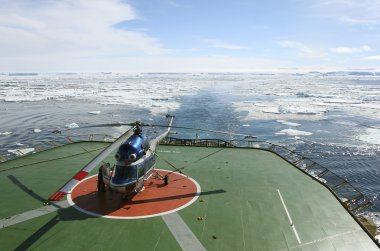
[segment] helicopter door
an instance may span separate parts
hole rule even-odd
[[[145,173],[144,167],[144,163],[140,164],[137,167],[138,171],[137,169],[138,178],[137,187],[138,187],[142,186],[144,182],[143,178]]]

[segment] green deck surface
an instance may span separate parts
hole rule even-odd
[[[374,243],[328,190],[317,182],[274,154],[262,150],[173,146],[159,146],[157,168],[172,169],[164,160],[168,161],[178,167],[183,167],[186,174],[198,181],[202,190],[200,198],[190,206],[178,212],[187,225],[207,250],[379,250]],[[68,208],[4,228],[0,229],[0,250],[28,249],[43,250],[109,250],[113,249],[134,250],[182,250],[161,217],[131,220],[120,220],[91,217],[72,208]],[[44,206],[41,198],[47,198],[108,144],[106,143],[83,142],[63,146],[0,164],[0,183],[1,195],[0,219]],[[300,245],[293,231],[277,190],[280,191],[301,241]]]

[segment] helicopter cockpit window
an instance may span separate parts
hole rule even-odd
[[[119,179],[123,179],[136,178],[136,167],[131,166],[125,167],[127,166],[116,166],[115,172],[115,176],[114,177]]]

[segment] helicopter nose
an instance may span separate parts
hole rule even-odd
[[[134,152],[133,154],[131,154],[129,155],[129,159],[132,161],[136,160],[137,156]]]

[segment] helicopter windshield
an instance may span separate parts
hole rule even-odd
[[[125,179],[136,178],[136,168],[135,166],[131,166],[125,167],[127,166],[119,166],[117,165],[115,170],[115,174],[114,177],[118,179]]]

